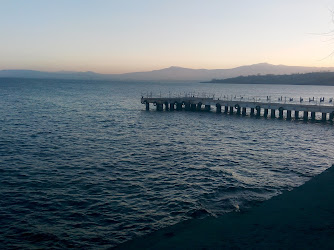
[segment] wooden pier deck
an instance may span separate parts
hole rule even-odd
[[[152,97],[141,97],[141,103],[146,105],[146,110],[150,110],[150,104],[156,105],[156,110],[159,111],[167,110],[171,111],[175,110],[179,111],[183,110],[190,111],[210,111],[214,106],[217,113],[224,112],[230,114],[257,116],[261,116],[275,118],[297,119],[301,118],[305,120],[311,119],[316,121],[317,113],[321,113],[321,120],[325,121],[328,120],[333,121],[334,115],[334,107],[333,103],[325,105],[306,103],[271,102],[268,100],[267,102],[235,100],[221,100],[212,98],[190,97],[160,97],[156,98]]]

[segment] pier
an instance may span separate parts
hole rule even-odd
[[[328,120],[333,121],[334,115],[334,106],[331,98],[330,105],[311,104],[312,99],[309,99],[309,104],[302,103],[302,98],[300,103],[278,102],[272,102],[267,98],[267,102],[241,100],[222,100],[209,97],[190,97],[186,96],[184,97],[141,97],[141,103],[146,105],[146,110],[150,110],[150,105],[155,106],[157,111],[161,111],[165,110],[170,111],[179,111],[183,110],[188,111],[210,111],[213,107],[217,113],[225,112],[226,114],[246,116],[247,115],[251,116],[277,118],[281,119],[285,118],[288,120],[295,119],[312,120],[316,120],[319,113],[322,121],[326,121]]]

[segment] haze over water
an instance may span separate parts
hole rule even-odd
[[[151,92],[164,95],[183,93],[214,93],[218,96],[225,95],[314,97],[334,97],[334,87],[249,85],[230,85],[187,83],[141,83],[93,81],[0,79],[0,166],[0,190],[2,198],[0,202],[0,245],[8,247],[99,248],[113,247],[122,242],[183,220],[208,216],[216,216],[234,210],[237,204],[242,211],[285,190],[289,190],[302,184],[313,176],[328,168],[334,162],[334,150],[332,146],[334,139],[333,124],[232,116],[210,112],[156,112],[153,106],[148,113],[140,102],[140,93]]]

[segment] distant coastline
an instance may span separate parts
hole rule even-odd
[[[232,77],[234,78],[220,79],[212,79],[211,81],[203,82],[201,83],[220,83],[225,84],[223,83],[244,84],[267,84],[290,85],[313,85],[330,86],[334,86],[334,72],[312,72],[314,73],[294,74],[275,75],[273,74],[261,75],[259,74],[255,75]]]
[[[242,76],[261,75],[266,75],[270,74],[274,75],[295,74],[301,74],[313,72],[334,72],[334,67],[311,67],[297,66],[275,65],[264,63],[257,63],[259,64],[248,65],[227,69],[196,69],[177,67],[173,66],[168,68],[144,72],[136,72],[120,74],[102,74],[90,71],[82,72],[64,71],[50,72],[31,70],[0,70],[0,78],[24,78],[47,79],[69,79],[94,80],[139,81],[166,81],[170,82],[189,81],[195,82],[206,81],[210,79],[215,79],[215,82],[221,82],[221,79],[228,80]],[[266,82],[269,79],[265,79]]]

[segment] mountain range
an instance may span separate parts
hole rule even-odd
[[[144,72],[137,72],[121,74],[101,74],[89,71],[85,72],[60,71],[56,72],[49,72],[30,70],[0,70],[0,77],[5,78],[31,78],[66,79],[79,79],[102,80],[120,80],[153,81],[209,81],[213,79],[223,79],[241,76],[275,74],[273,75],[292,74],[299,73],[320,72],[327,71],[334,72],[334,67],[311,67],[297,66],[275,65],[264,63],[258,63],[260,64],[247,65],[229,69],[192,69],[173,66],[168,68]]]

